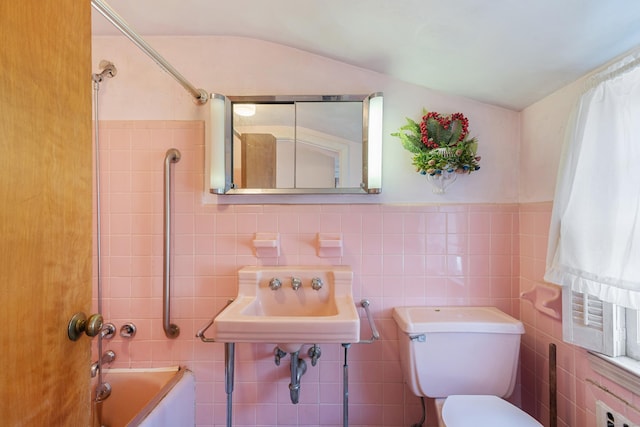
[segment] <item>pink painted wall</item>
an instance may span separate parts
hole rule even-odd
[[[217,426],[225,424],[224,356],[222,344],[205,344],[193,336],[236,292],[235,273],[240,266],[262,264],[347,264],[355,270],[354,299],[368,298],[383,339],[371,345],[355,345],[350,351],[350,425],[391,426],[409,425],[420,419],[419,401],[404,385],[398,360],[397,335],[390,308],[400,305],[494,305],[519,318],[518,204],[381,205],[201,205],[204,123],[196,121],[105,121],[100,123],[102,194],[102,255],[105,318],[119,326],[130,320],[138,326],[138,335],[128,342],[118,336],[104,345],[117,353],[116,367],[139,367],[184,364],[195,372],[197,384],[197,426]],[[238,344],[234,401],[234,426],[342,425],[342,350],[339,345],[322,345],[323,354],[317,367],[311,367],[303,378],[300,405],[290,404],[288,358],[279,368],[274,365],[271,345]],[[173,299],[172,314],[182,333],[177,340],[167,340],[162,329],[162,284],[163,162],[166,150],[172,147],[180,149],[183,158],[175,165]],[[281,239],[281,257],[271,259],[255,258],[251,244],[255,232],[279,232]],[[317,258],[314,244],[318,232],[343,232],[345,253],[339,258]],[[363,321],[362,336],[371,334]]]

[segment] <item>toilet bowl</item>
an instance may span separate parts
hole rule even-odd
[[[454,395],[446,398],[442,410],[442,419],[446,427],[541,427],[542,425],[529,415],[508,402],[496,396],[488,395]]]
[[[439,307],[411,306],[394,308],[393,316],[400,332],[399,339],[400,360],[405,382],[416,396],[435,398],[440,426],[450,427],[495,427],[502,426],[541,427],[539,423],[518,408],[502,399],[511,395],[515,386],[521,335],[525,332],[522,323],[494,307]]]

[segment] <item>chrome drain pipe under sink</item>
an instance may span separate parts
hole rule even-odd
[[[290,375],[291,381],[289,385],[291,402],[295,405],[299,403],[301,380],[302,376],[306,373],[307,368],[307,364],[305,360],[299,357],[300,351],[290,352]],[[281,359],[288,354],[277,345],[274,349],[275,363],[278,367],[280,365]],[[312,360],[312,365],[315,366],[320,355],[319,346],[315,345],[311,348],[316,349],[317,353]]]
[[[299,352],[290,353],[291,357],[290,371],[291,373],[291,382],[289,385],[291,402],[296,405],[299,401],[300,387],[300,380],[302,376],[303,376],[307,369],[307,365],[304,359],[299,358]]]

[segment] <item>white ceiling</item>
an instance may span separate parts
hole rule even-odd
[[[517,110],[522,109],[614,58],[640,45],[640,0],[286,0],[105,0],[139,35],[223,35],[252,37],[293,47],[389,75],[398,79],[433,89]],[[119,31],[93,10],[93,35],[117,35]],[[172,64],[179,70],[181,64]]]

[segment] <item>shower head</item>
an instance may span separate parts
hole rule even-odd
[[[96,83],[102,82],[105,77],[111,78],[116,76],[117,70],[114,64],[110,61],[102,60],[98,66],[103,70],[99,73],[92,74],[92,80]]]

